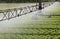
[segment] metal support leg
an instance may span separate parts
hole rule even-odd
[[[3,15],[2,21],[3,20],[7,19],[7,12],[4,12]],[[4,18],[5,18],[6,19],[4,19]]]
[[[10,18],[10,13],[8,13],[8,21]]]

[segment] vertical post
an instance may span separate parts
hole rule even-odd
[[[43,9],[42,8],[42,0],[39,0],[39,10]]]
[[[10,18],[10,13],[8,12],[7,11],[8,15],[8,21]]]
[[[36,11],[37,9],[37,0],[36,1]]]
[[[58,0],[56,0],[56,1],[57,1]]]

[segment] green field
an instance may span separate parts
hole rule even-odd
[[[20,23],[20,22],[18,22],[18,20],[17,21],[18,23],[14,25],[14,22],[13,25],[8,25],[6,26],[4,23],[5,27],[3,27],[3,31],[0,30],[0,39],[60,39],[60,16],[52,16],[50,19],[48,16],[37,16],[38,18],[36,19],[34,18],[35,15],[33,16],[33,15],[31,15],[31,12],[30,15],[27,14],[27,16],[31,16],[31,17],[22,18],[23,20],[25,19],[25,23]],[[48,9],[48,7],[45,10],[43,10],[44,14],[57,14],[57,15],[60,14],[60,11],[59,10],[60,10],[60,5],[56,5],[56,6],[50,7],[50,9]],[[32,13],[35,13],[35,12],[32,12]],[[6,31],[4,31],[4,28]],[[32,19],[31,17],[33,17]],[[25,17],[25,15],[24,16]],[[8,27],[6,28],[6,27]],[[31,19],[30,18],[31,18]],[[34,19],[33,19],[34,18]],[[12,21],[13,22],[13,21]],[[22,22],[22,21],[21,21]],[[6,22],[5,22],[6,23]],[[7,23],[8,24],[8,23]]]
[[[0,3],[0,10],[12,9],[17,8],[28,7],[26,6],[36,5],[36,3]]]

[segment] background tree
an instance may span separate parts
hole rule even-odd
[[[37,2],[35,1],[37,0],[0,0],[0,2],[4,3],[2,2],[13,3],[20,3],[31,2]],[[44,2],[55,1],[60,1],[60,0],[41,0]],[[38,0],[37,1],[39,2]]]

